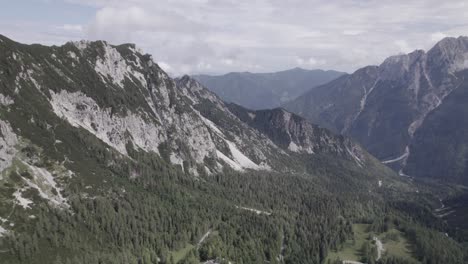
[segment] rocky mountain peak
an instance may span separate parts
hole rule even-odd
[[[455,38],[449,37],[445,38],[437,43],[433,48],[428,51],[428,59],[430,63],[434,67],[443,68],[447,69],[449,73],[454,73],[458,71],[463,70],[468,68],[468,37],[459,36],[461,37]]]
[[[412,146],[417,145],[418,131],[425,126],[426,119],[444,105],[445,100],[455,91],[463,87],[464,79],[463,70],[468,69],[468,37],[444,38],[427,52],[420,50],[389,57],[378,66],[369,66],[358,70],[352,74],[311,90],[305,95],[286,105],[287,109],[306,116],[309,120],[352,137],[360,142],[373,154],[387,164],[404,174],[407,160],[419,160],[422,165],[422,159],[413,156]],[[424,147],[419,147],[419,155],[422,155]]]
[[[179,87],[187,88],[188,89],[195,92],[196,91],[204,90],[205,88],[195,79],[188,75],[184,75],[181,77],[176,79],[176,81]]]
[[[412,52],[407,54],[401,54],[393,56],[391,56],[384,60],[384,62],[379,66],[382,68],[386,68],[401,67],[407,69],[408,69],[410,65],[411,65],[425,55],[425,51],[423,50],[416,50]]]
[[[284,149],[293,153],[306,154],[311,155],[327,153],[333,155],[337,155],[352,160],[361,166],[368,162],[369,158],[365,151],[357,144],[341,136],[334,135],[326,129],[317,126],[310,123],[305,119],[282,108],[277,108],[270,110],[249,110],[235,104],[228,104],[229,109],[243,121],[247,123],[252,127],[265,134],[277,145]]]
[[[262,170],[284,170],[284,166],[279,164],[294,157],[296,151],[288,152],[288,146],[281,145],[272,135],[275,130],[283,130],[283,135],[300,149],[307,149],[306,153],[313,154],[331,153],[327,148],[319,149],[314,146],[330,144],[342,151],[346,148],[329,133],[324,133],[324,137],[312,137],[308,135],[306,120],[288,121],[297,117],[282,109],[262,113],[271,116],[272,120],[262,120],[270,131],[258,129],[232,112],[221,99],[190,76],[172,79],[153,61],[150,55],[144,54],[131,44],[112,45],[104,41],[78,41],[59,46],[24,45],[14,42],[7,45],[0,44],[7,56],[0,57],[2,70],[12,72],[7,76],[3,76],[2,82],[10,88],[0,93],[1,107],[14,108],[19,106],[14,102],[37,101],[49,118],[46,122],[51,123],[64,122],[71,131],[78,130],[108,146],[108,151],[130,158],[136,150],[155,154],[175,165],[180,165],[184,172],[192,174],[219,172],[226,168],[242,171],[247,169]],[[24,115],[33,120],[40,120],[41,116],[29,112]],[[14,68],[7,61],[22,62],[21,66]],[[27,137],[21,133],[17,133],[18,138]],[[12,132],[18,125],[12,122]],[[325,138],[334,139],[331,141],[321,141]]]
[[[384,80],[395,80],[407,74],[416,68],[420,65],[425,63],[426,55],[425,51],[421,50],[416,50],[410,53],[393,56],[388,58],[381,64],[379,68],[380,72],[379,75],[379,79]]]
[[[350,78],[356,79],[369,78],[374,78],[377,74],[379,70],[379,66],[373,65],[372,66],[368,66],[361,68],[357,70],[353,73],[348,75],[344,75]]]
[[[447,37],[441,40],[437,43],[436,43],[432,49],[437,50],[437,49],[442,50],[444,50],[447,54],[451,51],[458,51],[462,50],[464,51],[467,49],[468,45],[468,36],[460,36],[456,38],[454,37]]]

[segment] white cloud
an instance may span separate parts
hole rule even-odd
[[[326,61],[322,59],[317,59],[313,57],[305,58],[297,57],[295,60],[296,64],[301,67],[305,67],[308,68],[326,64]]]
[[[345,35],[353,36],[360,35],[366,32],[364,30],[354,29],[345,29],[347,30],[343,30],[342,34]]]
[[[226,65],[231,66],[234,64],[234,60],[227,58],[228,59],[224,59],[223,58],[222,63]]]
[[[440,32],[435,32],[437,33],[432,33],[430,37],[431,41],[434,42],[440,41],[442,39],[448,36],[444,33]]]
[[[212,69],[212,65],[211,64],[204,61],[200,61],[197,65],[197,70],[200,71],[210,71]]]
[[[399,48],[400,52],[404,53],[408,53],[412,51],[412,49],[406,40],[396,40],[395,43],[395,45]]]
[[[172,72],[173,70],[173,69],[168,63],[161,61],[159,61],[157,62],[160,67],[165,71],[168,72]]]
[[[83,31],[83,25],[75,24],[65,24],[63,25],[58,27],[58,29],[64,30],[67,31],[75,32],[79,32]]]
[[[236,0],[62,0],[70,3],[95,9],[95,14],[90,19],[79,21],[66,21],[53,25],[38,24],[33,21],[26,23],[0,19],[0,32],[22,41],[29,42],[62,43],[69,39],[87,38],[108,40],[112,43],[134,42],[145,51],[152,54],[156,61],[164,61],[165,69],[175,74],[206,72],[217,73],[248,70],[269,71],[281,70],[298,66],[351,71],[368,64],[379,64],[388,56],[417,49],[427,49],[444,36],[456,36],[468,33],[468,5],[459,0],[413,0],[352,1],[330,0]]]

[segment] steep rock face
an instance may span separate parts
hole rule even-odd
[[[226,104],[213,93],[204,88],[197,81],[190,77],[185,76],[177,80],[178,85],[195,103],[194,108],[198,110],[202,116],[208,119],[212,126],[222,129],[224,137],[233,138],[244,153],[263,157],[267,160],[286,160],[291,158],[285,153],[320,154],[329,154],[356,161],[360,166],[369,160],[367,154],[359,145],[342,136],[336,136],[329,131],[312,124],[302,118],[283,109],[261,110],[249,110],[241,106],[232,103]]]
[[[428,115],[443,104],[446,97],[459,87],[464,80],[456,75],[468,66],[467,62],[468,50],[468,38],[464,37],[457,38],[447,38],[441,41],[426,53],[420,49],[409,54],[394,56],[387,59],[378,67],[372,66],[361,69],[350,75],[345,76],[335,81],[314,89],[303,96],[285,106],[287,109],[302,115],[310,120],[333,130],[353,137],[384,163],[391,166],[404,174],[409,157],[413,156],[412,148],[416,147],[414,138],[420,128],[426,121]],[[447,161],[443,167],[448,167],[451,162]],[[419,149],[425,148],[420,145]]]
[[[0,120],[0,172],[7,168],[11,166],[12,161],[17,151],[16,151],[15,147],[18,143],[18,139],[16,135],[13,131],[9,123],[2,120]]]
[[[209,129],[212,136],[216,142],[219,142],[220,146],[217,153],[222,157],[225,155],[230,156],[235,160],[245,164],[248,168],[257,169],[263,168],[270,169],[269,161],[285,158],[286,154],[265,136],[257,131],[254,130],[231,113],[223,101],[213,93],[206,89],[194,79],[188,76],[184,76],[176,81],[178,88],[191,102],[194,110]],[[232,161],[227,160],[228,164],[232,164]],[[233,155],[229,155],[229,150]],[[228,150],[227,154],[224,150]]]
[[[178,88],[176,83],[151,60],[150,56],[139,53],[133,45],[112,46],[103,41],[68,43],[61,47],[25,46],[6,39],[2,43],[2,58],[5,71],[12,72],[2,80],[5,85],[5,96],[2,92],[2,105],[11,104],[11,98],[21,97],[23,93],[34,94],[45,108],[74,127],[86,130],[123,155],[128,155],[129,147],[162,155],[161,151],[165,152],[172,163],[178,164],[196,175],[200,166],[209,173],[221,170],[226,164],[239,170],[247,168],[265,169],[269,167],[261,150],[250,155],[238,151],[237,143],[214,140],[213,129],[193,107],[194,101],[184,94],[184,90]],[[204,165],[206,159],[213,159],[213,167],[209,168]],[[245,164],[231,161],[242,155]],[[259,164],[250,161],[254,158]],[[263,162],[265,166],[258,165]]]
[[[460,183],[468,184],[468,162],[468,147],[466,142],[468,142],[468,107],[465,106],[468,99],[468,83],[463,81],[460,86],[447,96],[441,105],[427,115],[423,124],[419,127],[414,136],[410,146],[411,154],[408,158],[404,172],[409,175],[438,179],[443,178],[448,178]],[[468,76],[466,70],[456,74],[457,78],[465,80]]]
[[[368,159],[365,152],[361,147],[350,140],[342,136],[336,136],[326,129],[324,129],[310,123],[303,118],[280,108],[269,110],[248,110],[240,106],[230,103],[229,107],[239,118],[254,128],[268,136],[277,145],[290,152],[308,154],[325,153],[354,160],[360,166]]]
[[[297,99],[285,105],[285,108],[334,131],[338,133],[345,130],[351,125],[365,103],[367,96],[373,88],[377,77],[378,67],[374,66],[370,66],[365,68],[361,69],[350,75],[345,75],[327,84],[315,88],[309,92],[301,96]]]
[[[0,47],[0,152],[0,205],[6,208],[18,207],[32,213],[44,205],[67,210],[72,206],[71,185],[80,190],[73,198],[86,199],[101,195],[108,183],[95,179],[124,177],[138,182],[148,170],[169,174],[173,171],[191,177],[222,173],[227,169],[242,172],[261,170],[289,173],[308,173],[315,164],[335,165],[364,172],[370,176],[375,170],[387,175],[387,171],[358,145],[348,139],[308,123],[305,119],[281,109],[253,111],[226,103],[188,75],[174,81],[147,55],[143,54],[130,44],[114,46],[103,41],[91,42],[84,41],[68,43],[62,46],[22,45],[1,36]]]
[[[271,119],[270,130],[258,129],[252,123],[237,117],[221,99],[188,76],[175,80],[171,79],[147,54],[143,54],[131,44],[113,46],[104,41],[89,42],[85,41],[71,42],[59,47],[47,47],[39,45],[23,45],[2,37],[0,48],[1,71],[7,73],[2,78],[1,104],[6,110],[5,121],[12,118],[7,109],[20,109],[28,104],[38,115],[30,113],[17,122],[27,120],[30,124],[41,122],[48,128],[57,127],[63,120],[73,129],[84,131],[97,138],[122,156],[131,158],[131,153],[142,151],[156,154],[174,164],[180,165],[185,172],[192,174],[220,172],[226,167],[242,171],[246,169],[265,170],[283,170],[285,161],[289,159],[300,149],[310,154],[320,152],[328,144],[334,145],[327,149],[335,149],[334,153],[348,153],[349,157],[353,156],[342,140],[337,140],[327,131],[318,133],[316,128],[302,120],[296,125],[291,122],[280,122]],[[285,129],[296,134],[291,146],[284,147],[278,137],[271,137],[276,131],[282,131],[281,125],[292,126]],[[314,135],[301,131],[294,131],[294,126],[307,127]],[[34,141],[33,135],[28,135],[25,139]],[[283,111],[284,117],[292,115]]]

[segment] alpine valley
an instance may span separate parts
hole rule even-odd
[[[104,41],[70,42],[60,46],[24,45],[0,35],[0,263],[106,264],[193,263],[369,263],[467,263],[467,227],[463,217],[468,192],[464,186],[400,176],[351,139],[312,124],[305,119],[280,108],[269,110],[250,110],[236,104],[226,103],[191,77],[171,78],[150,57],[131,44],[111,45]],[[441,122],[467,122],[446,116],[460,107],[456,102],[464,99],[463,66],[458,56],[444,52],[445,44],[464,48],[465,39],[444,41],[428,53],[419,52],[389,59],[380,67],[369,67],[313,90],[325,94],[318,109],[335,109],[333,122],[312,118],[323,114],[305,116],[338,132],[353,136],[380,159],[396,156],[406,149],[411,151],[403,172],[416,175],[418,159],[423,159],[414,141],[437,150],[433,137],[450,128],[447,123],[441,131],[431,126]],[[400,97],[387,101],[389,111],[377,110],[377,91]],[[382,124],[365,130],[388,140],[370,136],[368,142],[357,136],[365,124]],[[350,94],[340,107],[332,99],[337,91]],[[401,115],[407,117],[400,128],[389,122]],[[407,101],[398,98],[413,98],[417,103],[407,107]],[[360,83],[353,89],[343,89],[354,82]],[[402,137],[397,145],[391,136]],[[379,151],[379,145],[394,145]],[[396,133],[403,128],[411,133]],[[411,109],[411,116],[402,112]],[[456,136],[463,138],[463,130]]]
[[[468,151],[467,147],[468,133],[467,115],[468,77],[468,36],[458,38],[445,38],[428,51],[417,50],[411,53],[389,57],[379,66],[368,66],[311,90],[298,98],[286,104],[285,108],[337,133],[349,136],[356,140],[367,150],[384,163],[398,171],[400,175],[423,178],[429,178],[468,185]]]

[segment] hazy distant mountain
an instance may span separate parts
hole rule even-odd
[[[468,37],[443,39],[427,52],[418,50],[409,54],[394,56],[387,59],[379,66],[369,66],[309,91],[304,95],[285,105],[286,108],[336,132],[351,136],[359,141],[373,154],[387,164],[399,170],[401,174],[449,179],[468,183],[468,82],[464,79],[468,78]]]
[[[344,74],[344,73],[335,71],[313,70],[307,70],[299,68],[273,73],[258,73],[240,72],[230,73],[220,76],[200,75],[192,76],[209,89],[217,94],[225,101],[235,103],[251,109],[266,109],[273,108],[293,99],[314,87],[328,82]]]

